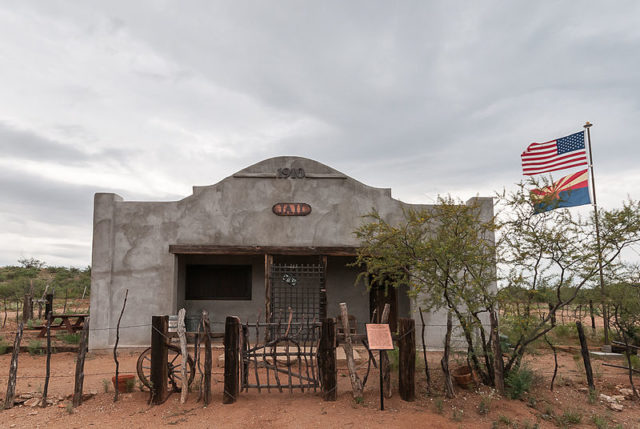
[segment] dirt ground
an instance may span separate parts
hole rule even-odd
[[[554,366],[553,354],[545,347],[527,356],[526,362],[536,373],[534,388],[520,400],[501,399],[489,388],[481,386],[468,390],[456,387],[456,398],[449,400],[443,397],[443,382],[439,352],[429,352],[428,361],[432,376],[433,393],[426,395],[424,366],[419,352],[415,402],[403,402],[397,392],[397,373],[392,373],[393,397],[385,400],[385,411],[379,411],[378,370],[372,369],[365,391],[364,402],[356,403],[353,399],[347,370],[340,364],[338,382],[338,399],[334,402],[324,402],[318,392],[275,393],[241,392],[236,404],[222,405],[223,368],[216,365],[222,347],[214,347],[213,402],[206,408],[196,400],[197,394],[191,392],[185,405],[179,404],[179,394],[174,394],[161,406],[148,406],[149,392],[136,386],[134,392],[121,394],[118,402],[113,402],[114,390],[111,381],[115,366],[112,354],[108,351],[88,353],[86,362],[84,391],[96,394],[76,409],[71,409],[69,396],[73,390],[76,353],[70,352],[52,354],[49,396],[56,404],[45,408],[20,405],[0,412],[0,428],[76,428],[109,427],[152,428],[159,427],[220,428],[289,428],[298,427],[321,428],[347,427],[368,428],[386,427],[435,428],[535,428],[576,427],[640,428],[640,401],[621,400],[623,411],[613,411],[601,400],[590,398],[580,361],[573,358],[580,353],[574,338],[567,338],[559,353],[559,367],[553,393],[548,389]],[[38,397],[44,386],[45,356],[21,352],[19,359],[17,396],[28,394]],[[627,371],[603,366],[601,360],[592,361],[598,394],[617,395],[620,388],[630,388]],[[120,349],[119,356],[121,373],[135,373],[136,360],[142,349]],[[4,396],[9,370],[10,354],[0,355],[0,396]],[[0,334],[10,344],[15,332],[15,324],[10,321]],[[26,330],[22,345],[35,341],[37,331]],[[488,412],[480,413],[481,400]],[[367,366],[361,364],[361,376]],[[581,422],[571,424],[570,417]],[[610,363],[625,364],[620,359]],[[54,345],[64,345],[59,341],[54,341]]]
[[[222,405],[222,386],[223,368],[213,365],[213,401],[207,408],[196,401],[196,394],[191,393],[185,405],[180,405],[178,394],[172,395],[162,406],[147,406],[148,392],[137,389],[132,393],[121,394],[119,402],[113,403],[113,386],[110,380],[114,370],[113,356],[107,353],[93,353],[88,356],[85,366],[85,391],[97,394],[71,413],[67,399],[46,408],[19,406],[0,412],[0,427],[33,428],[141,427],[175,426],[197,428],[220,427],[228,428],[243,427],[281,428],[296,427],[324,428],[343,427],[373,428],[382,427],[490,428],[497,423],[499,427],[534,427],[535,422],[542,428],[560,426],[553,418],[567,412],[580,415],[581,423],[572,427],[595,427],[592,420],[594,415],[608,422],[609,426],[640,427],[640,402],[623,400],[624,411],[620,412],[611,411],[600,401],[591,404],[585,387],[584,376],[576,366],[572,352],[562,351],[559,356],[560,365],[554,393],[549,391],[548,384],[553,368],[553,355],[547,352],[531,356],[529,362],[540,378],[534,389],[521,400],[498,399],[487,387],[469,390],[457,389],[457,398],[447,401],[442,395],[442,381],[439,369],[439,353],[429,353],[429,364],[433,371],[434,396],[425,395],[424,372],[419,372],[416,402],[403,402],[396,393],[385,401],[385,411],[379,411],[377,373],[373,371],[366,388],[364,404],[356,404],[352,398],[346,369],[341,369],[339,374],[338,401],[324,402],[318,393],[272,393],[242,392],[235,404]],[[49,397],[57,400],[73,392],[75,353],[56,353],[52,357]],[[41,392],[44,381],[45,357],[21,353],[19,363],[18,394]],[[617,394],[617,386],[629,387],[628,377],[624,371],[601,366],[602,361],[595,361],[594,368],[599,393]],[[119,355],[122,373],[135,372],[135,363],[140,350],[122,350]],[[6,386],[10,355],[0,355],[0,386]],[[482,397],[492,397],[487,415],[477,412]],[[220,351],[216,349],[214,355],[214,363]]]

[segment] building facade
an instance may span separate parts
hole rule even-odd
[[[309,321],[338,315],[340,302],[346,302],[357,324],[358,332],[363,332],[373,310],[389,302],[392,307],[391,325],[400,317],[415,317],[415,307],[404,290],[368,290],[364,282],[356,283],[359,270],[352,266],[359,243],[353,232],[365,221],[362,216],[376,209],[389,223],[400,222],[406,209],[422,209],[430,206],[407,204],[392,198],[391,190],[367,186],[319,162],[299,157],[276,157],[259,162],[211,186],[194,187],[192,195],[176,202],[147,202],[125,201],[114,193],[95,194],[92,256],[90,349],[109,347],[115,343],[115,329],[126,289],[129,295],[122,323],[119,345],[138,346],[150,344],[152,315],[176,314],[179,308],[186,308],[188,316],[197,317],[204,308],[208,311],[215,331],[221,331],[226,316],[234,315],[245,321],[286,319],[290,307],[295,321]],[[427,343],[430,347],[442,347],[443,328],[428,330]],[[481,200],[484,215],[492,217],[493,209],[490,197]],[[427,324],[440,325],[445,319],[442,314],[428,314]]]

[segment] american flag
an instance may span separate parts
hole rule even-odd
[[[584,131],[544,143],[531,143],[521,155],[522,161],[523,175],[534,175],[542,173],[566,169],[587,164],[587,159],[584,141]]]

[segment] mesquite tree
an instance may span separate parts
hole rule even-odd
[[[640,241],[640,204],[631,200],[624,202],[622,208],[609,210],[599,209],[600,243],[600,253],[597,245],[594,215],[585,219],[572,213],[571,209],[558,209],[537,214],[534,206],[531,202],[528,189],[536,184],[530,181],[520,184],[514,193],[500,195],[499,202],[502,208],[499,238],[501,267],[505,267],[504,281],[507,286],[525,292],[519,296],[518,309],[522,303],[522,310],[510,320],[503,320],[503,324],[509,321],[514,333],[514,346],[505,365],[505,372],[519,366],[528,346],[537,339],[542,337],[555,326],[556,313],[573,302],[582,288],[595,283],[599,272],[599,256],[604,270],[609,273],[614,271],[622,249]],[[548,308],[543,312],[536,306],[541,294],[550,295]]]
[[[493,216],[493,204],[491,199],[474,199],[463,205],[450,197],[440,197],[436,205],[420,210],[407,210],[403,222],[391,224],[376,210],[368,215],[369,222],[355,231],[361,242],[356,264],[365,268],[363,275],[369,280],[369,284],[389,285],[396,287],[403,285],[409,286],[409,294],[419,300],[419,306],[429,310],[445,309],[452,313],[461,329],[467,344],[470,364],[485,384],[493,385],[495,376],[492,344],[497,335],[492,335],[490,329],[498,330],[497,317],[491,328],[487,327],[488,320],[487,313],[495,311],[496,273],[496,249],[494,239],[495,224]]]

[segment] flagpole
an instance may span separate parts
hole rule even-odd
[[[602,302],[602,306],[604,330],[604,341],[605,345],[610,345],[609,336],[609,324],[608,311],[605,302],[605,290],[602,265],[602,255],[599,226],[599,219],[597,205],[595,182],[591,144],[590,127],[593,125],[587,121],[584,126],[587,132],[589,152],[589,164],[591,175],[591,184],[593,197],[594,215],[596,234],[598,258],[599,272],[600,287]]]

